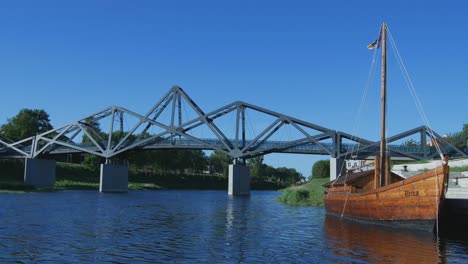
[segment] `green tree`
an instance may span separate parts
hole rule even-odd
[[[86,129],[86,132],[91,135],[91,136],[95,141],[100,142],[107,137],[107,134],[101,131],[100,125],[94,118],[90,117],[85,119],[82,123]],[[87,143],[92,142],[90,138],[85,134],[83,134],[82,139],[82,143]]]
[[[12,118],[8,119],[6,124],[2,125],[0,128],[0,133],[4,136],[14,141],[18,141],[22,139],[30,137],[53,129],[53,126],[50,124],[49,115],[45,110],[39,109],[21,109],[17,115]]]
[[[265,176],[265,164],[263,164],[264,158],[263,154],[259,156],[255,157],[248,160],[248,163],[250,167],[251,175],[254,178],[261,178]]]
[[[95,140],[100,143],[101,139],[98,137],[105,138],[106,134],[105,133],[101,131],[99,123],[94,119],[94,118],[90,117],[85,119],[82,123],[84,126],[86,130],[86,132],[90,134],[93,138]],[[88,153],[84,153],[83,156],[82,164],[89,169],[93,171],[95,171],[99,169],[100,164],[102,161],[101,157]],[[83,132],[82,139],[82,143],[87,143],[92,142],[90,138],[85,134]]]
[[[270,181],[272,181],[276,182],[280,181],[280,178],[278,174],[276,169],[268,165],[265,165],[264,172],[264,174],[266,179],[270,179]]]
[[[202,150],[186,150],[164,149],[162,150],[157,150],[135,151],[131,152],[128,156],[131,165],[132,164],[138,168],[148,167],[149,166],[160,172],[191,172],[200,173],[207,168],[207,159]]]
[[[229,175],[228,174],[228,166],[231,160],[231,158],[227,155],[221,152],[215,151],[209,156],[208,160],[208,164],[212,173],[218,173],[222,174],[225,176]]]
[[[411,147],[418,146],[418,144],[414,139],[410,139],[406,141],[403,143],[403,146]]]
[[[175,168],[181,169],[185,170],[189,172],[197,172],[199,173],[203,171],[206,167],[207,163],[206,158],[202,150],[175,150],[175,156],[174,163]]]
[[[320,160],[316,162],[315,162],[312,168],[312,177],[315,178],[326,178],[330,176],[330,161],[328,160]]]
[[[292,168],[281,167],[276,169],[278,176],[279,174],[280,180],[280,181],[291,185],[294,184],[304,178],[302,175],[293,168]]]
[[[461,146],[467,143],[465,142],[460,142],[462,138],[464,138],[468,136],[468,124],[464,124],[462,129],[461,131],[449,134],[449,137],[450,141],[458,143],[458,144],[456,145]]]
[[[83,154],[83,159],[82,163],[84,166],[92,171],[97,171],[99,168],[102,158],[92,154],[87,153]]]
[[[154,150],[138,151],[132,150],[134,151],[129,151],[128,155],[129,163],[136,168],[144,168],[142,167],[153,165],[154,161],[155,152]]]

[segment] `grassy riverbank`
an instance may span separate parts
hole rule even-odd
[[[188,175],[173,173],[149,173],[130,169],[129,174],[129,182],[128,186],[129,190],[147,190],[170,189],[220,190],[227,190],[228,181],[227,177],[222,176],[199,174]],[[76,164],[57,162],[56,167],[56,182],[53,190],[99,190],[99,170],[96,169],[92,170],[80,164]],[[0,191],[38,191],[34,187],[23,184],[24,164],[22,160],[5,160],[0,162]],[[284,188],[286,186],[272,182],[257,181],[253,179],[251,183],[251,188],[259,190],[272,190]]]
[[[453,172],[459,172],[468,171],[468,166],[462,166],[460,167],[450,167],[450,171]]]
[[[279,201],[289,205],[294,205],[317,206],[323,206],[323,197],[324,189],[322,185],[330,180],[327,178],[316,178],[318,179],[313,179],[309,182],[305,184],[299,186],[295,186],[284,189],[281,190],[282,194],[277,199]]]

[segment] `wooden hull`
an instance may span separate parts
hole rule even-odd
[[[403,222],[410,221],[416,223],[420,222],[427,224],[436,219],[442,208],[446,189],[446,183],[448,179],[448,166],[443,166],[438,168],[410,178],[405,180],[399,181],[383,187],[364,192],[354,192],[352,186],[347,185],[341,186],[332,186],[327,189],[327,193],[324,196],[325,208],[328,213],[342,217],[366,221],[389,222],[393,221],[398,222]]]

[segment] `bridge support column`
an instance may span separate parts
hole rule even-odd
[[[248,166],[239,164],[229,164],[229,178],[228,195],[250,195],[250,169]]]
[[[99,192],[128,192],[128,166],[123,165],[105,164],[101,164],[100,179],[100,187]]]
[[[341,158],[331,158],[330,161],[330,181],[331,181],[337,178],[345,169],[345,160]]]
[[[56,160],[49,160],[30,158],[26,158],[25,160],[24,183],[36,187],[46,188],[50,188],[54,187],[56,179]]]

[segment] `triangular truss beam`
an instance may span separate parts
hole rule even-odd
[[[440,155],[435,147],[435,143],[439,144],[442,153],[452,156],[468,157],[468,153],[466,153],[466,138],[459,139],[459,142],[450,143],[444,138],[426,126],[421,126],[393,136],[386,139],[388,145],[387,149],[392,157],[396,157],[417,160],[424,160],[436,158]],[[346,138],[356,143],[347,147],[343,144],[339,144],[342,150],[338,152],[336,156],[340,158],[357,158],[363,159],[379,154],[380,141],[373,142],[347,134],[340,132],[339,135],[339,141],[342,142],[342,138]],[[415,134],[421,139],[414,144],[416,145],[408,146],[401,144],[391,144],[406,138],[412,138]],[[465,152],[460,147],[456,147],[458,143],[465,143]]]
[[[31,143],[27,144],[29,143],[27,142],[32,140],[32,138],[27,138],[17,142],[13,142],[13,141],[1,135],[0,136],[0,157],[7,158],[23,158],[28,156],[29,155],[28,148],[30,149]]]
[[[270,153],[294,153],[327,155],[339,158],[374,156],[380,143],[371,141],[348,134],[323,127],[251,104],[239,101],[228,104],[206,114],[180,87],[174,86],[144,115],[139,114],[118,106],[112,106],[44,133],[16,142],[12,142],[0,137],[0,157],[16,156],[21,157],[36,157],[47,154],[90,153],[107,159],[134,149],[153,149],[176,148],[213,150],[225,153],[234,159],[246,159]],[[420,127],[388,138],[388,144],[419,133],[421,139],[418,151],[410,151],[401,147],[389,146],[392,156],[400,156],[412,159],[426,159],[436,155],[429,145],[426,139],[429,135],[436,138],[444,150],[462,156],[468,155],[456,146],[464,143],[466,148],[466,138],[451,144],[431,130],[426,127]],[[246,123],[256,123],[257,119],[251,118],[250,114],[266,120],[261,130],[247,135]],[[286,130],[293,138],[278,140]],[[223,126],[223,122],[227,122],[230,129],[234,128],[234,132],[228,133],[227,128]],[[203,132],[209,135],[204,137],[198,133]]]

